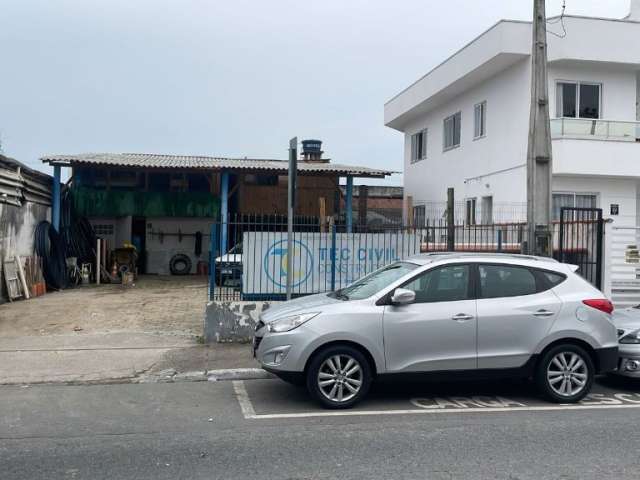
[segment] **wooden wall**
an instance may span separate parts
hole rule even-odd
[[[287,176],[278,176],[277,185],[257,185],[252,182],[248,182],[245,174],[239,177],[240,183],[238,187],[238,212],[245,214],[286,214],[287,200]],[[331,215],[334,211],[338,181],[338,177],[312,176],[298,176],[297,180],[296,215],[309,216],[319,216],[320,197],[325,197],[326,214]]]

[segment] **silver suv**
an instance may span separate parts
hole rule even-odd
[[[491,375],[533,377],[542,392],[549,400],[564,403],[577,402],[589,392],[595,375],[616,369],[618,350],[617,332],[611,318],[613,307],[603,294],[575,273],[576,267],[540,257],[513,255],[448,253],[420,255],[379,269],[339,291],[305,297],[284,303],[263,313],[255,331],[254,355],[265,369],[292,383],[305,384],[313,397],[328,408],[349,408],[366,395],[374,378],[390,374],[449,372],[468,374],[475,378]]]

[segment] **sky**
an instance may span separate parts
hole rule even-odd
[[[321,138],[325,155],[336,162],[402,171],[402,134],[383,126],[383,103],[502,18],[530,20],[533,0],[85,0],[0,0],[0,140],[3,153],[41,170],[49,171],[38,159],[45,154],[71,154],[89,152],[133,152],[286,159],[289,138]],[[621,18],[628,13],[629,0],[566,0],[566,14]],[[563,0],[547,0],[547,15],[558,14]],[[397,174],[385,183],[401,185],[402,177]]]

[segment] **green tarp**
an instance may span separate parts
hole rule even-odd
[[[101,216],[110,217],[126,216],[163,217],[217,217],[219,212],[219,199],[211,194],[204,192],[191,193],[181,192],[154,192],[106,190],[100,190],[84,187],[74,187],[72,191],[73,204],[76,214],[89,217]]]

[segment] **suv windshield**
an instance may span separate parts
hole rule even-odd
[[[346,287],[330,294],[331,296],[345,300],[358,300],[367,298],[378,292],[385,287],[394,282],[413,270],[419,266],[415,264],[406,262],[398,262],[382,268],[360,279]]]

